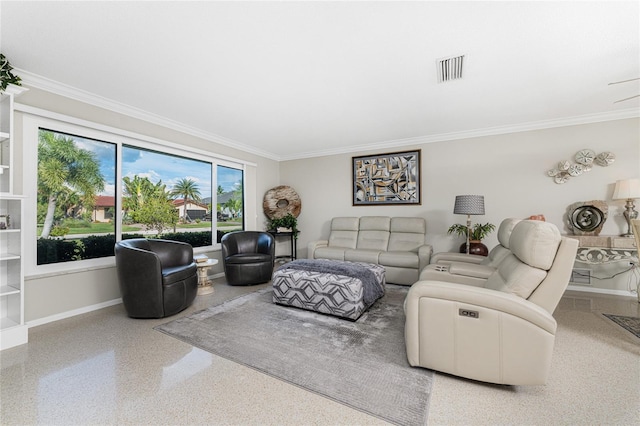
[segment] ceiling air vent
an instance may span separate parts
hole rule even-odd
[[[464,55],[446,58],[437,60],[438,83],[440,83],[462,78],[463,63]]]

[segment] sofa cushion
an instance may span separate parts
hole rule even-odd
[[[337,217],[332,219],[329,240],[329,246],[335,247],[352,248],[356,248],[358,237],[359,217]]]
[[[379,256],[381,252],[380,250],[371,250],[363,249],[357,248],[359,249],[346,249],[344,255],[344,260],[352,262],[362,262],[366,263],[379,264]]]
[[[544,279],[555,258],[561,239],[560,233],[556,226],[550,223],[528,220],[524,220],[517,223],[514,227],[509,240],[509,246],[512,253],[506,257],[499,265],[496,271],[487,281],[485,287],[496,290],[511,293],[527,299]]]
[[[324,259],[341,260],[345,260],[345,252],[347,249],[343,247],[333,247],[330,246],[326,247],[320,247],[316,249],[314,254],[315,258]]]
[[[501,262],[499,267],[488,279],[485,285],[486,288],[513,294],[523,298],[527,299],[544,279],[547,274],[546,270],[541,269],[530,266],[520,261],[514,254],[510,254]]]
[[[496,268],[502,260],[512,252],[509,249],[509,242],[511,234],[514,228],[521,220],[516,218],[507,218],[502,221],[498,229],[498,234],[497,236],[499,244],[492,248],[487,257],[480,264]]]
[[[408,251],[417,252],[418,248],[425,244],[426,222],[423,218],[399,217],[391,218],[389,243],[387,250],[392,251]]]
[[[375,250],[383,251],[387,249],[389,240],[390,218],[388,217],[376,216],[369,216],[365,217],[360,217],[359,230],[356,249]]]
[[[516,225],[513,230],[509,242],[509,247],[513,253],[523,262],[533,267],[545,270],[549,269],[553,263],[561,240],[561,236],[557,227],[551,223],[528,220],[523,220]]]
[[[419,258],[417,253],[408,252],[404,251],[389,251],[385,252],[381,252],[378,258],[378,263],[384,266],[398,267],[418,269],[419,267]]]
[[[503,247],[508,249],[510,247],[509,244],[510,237],[514,228],[522,220],[515,218],[507,218],[502,221],[498,229],[497,237],[498,241]]]
[[[192,262],[191,264],[173,267],[168,267],[161,270],[162,277],[162,281],[163,285],[169,285],[176,282],[185,280],[191,277],[195,276],[197,268],[195,262]]]

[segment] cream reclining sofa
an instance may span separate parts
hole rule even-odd
[[[431,258],[431,264],[421,271],[419,280],[434,280],[452,282],[470,285],[482,286],[495,270],[502,260],[511,253],[509,246],[509,240],[514,227],[522,219],[511,218],[502,220],[498,230],[498,238],[499,244],[494,247],[486,257],[477,255],[451,252],[443,252],[434,254]]]
[[[534,385],[546,383],[554,345],[557,324],[552,315],[568,284],[578,246],[577,240],[562,237],[555,225],[545,222],[523,220],[514,227],[509,242],[511,253],[504,259],[481,287],[449,282],[426,280],[415,283],[409,291],[405,301],[405,341],[409,364],[485,382],[515,385]]]
[[[488,256],[451,252],[444,252],[436,253],[431,257],[430,264],[446,265],[455,262],[460,262],[484,265],[494,267],[506,256],[511,253],[509,249],[509,240],[512,231],[516,224],[523,220],[516,218],[507,218],[502,221],[498,229],[497,237],[499,244],[492,248]]]
[[[328,240],[311,241],[308,245],[308,259],[328,259],[370,263],[382,265],[386,270],[386,282],[396,284],[411,285],[417,281],[421,270],[429,264],[432,247],[426,243],[426,222],[424,218],[412,217],[362,216],[364,217],[334,217],[331,222],[330,234]]]

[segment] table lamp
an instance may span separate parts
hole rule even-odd
[[[620,236],[634,238],[633,234],[631,230],[631,220],[638,218],[638,213],[635,209],[635,206],[633,200],[640,198],[640,179],[627,179],[625,180],[619,180],[616,182],[614,192],[612,198],[614,200],[626,200],[625,210],[623,213],[628,226],[627,232]]]
[[[470,250],[471,215],[485,215],[484,196],[478,195],[461,195],[455,197],[454,214],[467,214],[467,229],[466,252],[468,255]]]

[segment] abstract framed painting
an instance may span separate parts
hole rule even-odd
[[[353,185],[353,205],[392,205],[421,204],[420,177],[420,171],[421,163],[420,158],[421,150],[398,152],[382,154],[352,157]]]

